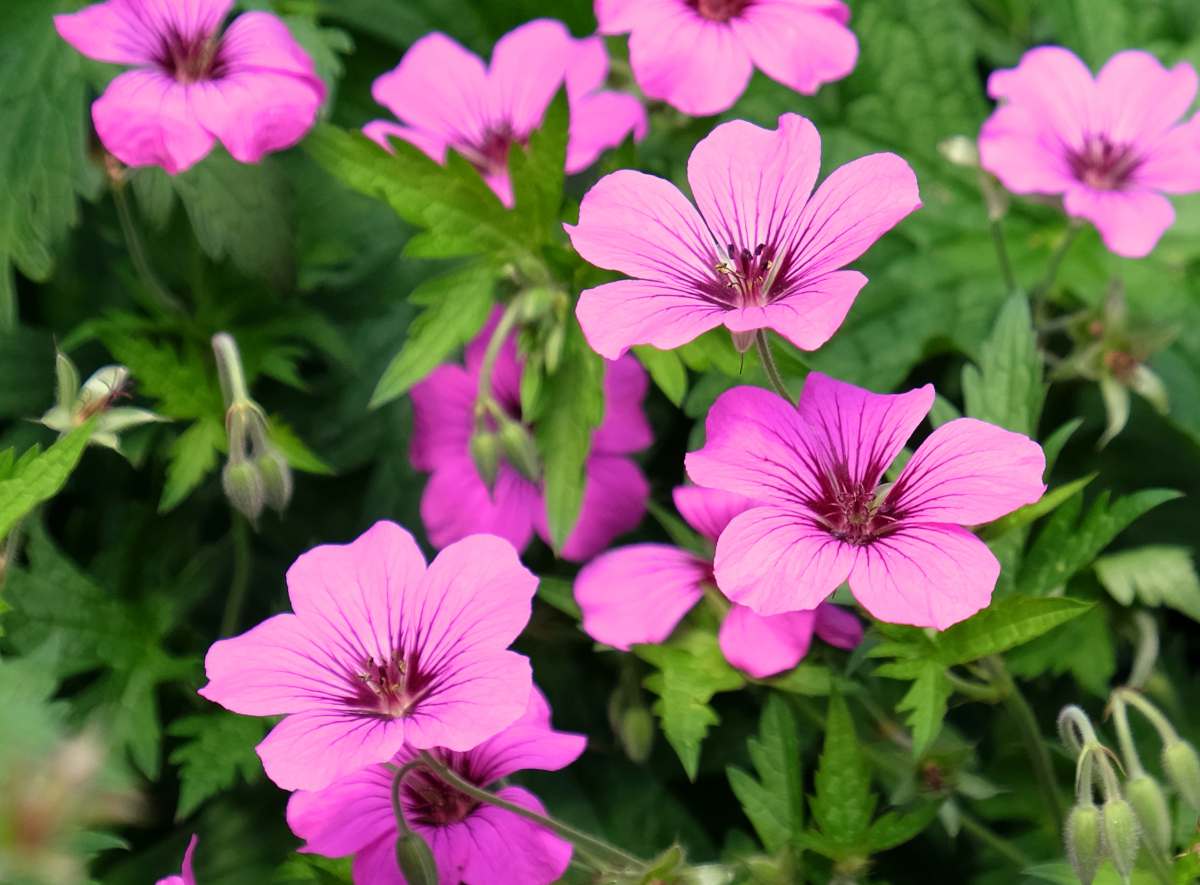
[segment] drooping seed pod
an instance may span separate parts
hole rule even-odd
[[[260,515],[265,504],[266,494],[263,478],[255,464],[246,460],[235,461],[231,459],[225,466],[222,473],[222,483],[225,494],[232,506],[252,522],[256,521]]]
[[[293,479],[291,469],[286,459],[280,452],[272,448],[256,456],[255,463],[262,477],[266,505],[279,512],[286,510],[293,492]]]
[[[1155,779],[1144,773],[1135,777],[1128,782],[1125,789],[1127,798],[1135,811],[1145,837],[1150,846],[1162,853],[1168,852],[1171,847],[1171,817],[1167,801],[1161,786]]]
[[[396,850],[397,861],[405,881],[409,885],[438,885],[439,881],[437,867],[429,846],[421,836],[411,831],[409,833],[401,835],[397,841]]]
[[[1125,799],[1118,797],[1112,797],[1105,802],[1102,809],[1103,837],[1104,847],[1118,873],[1125,877],[1130,876],[1135,865],[1140,841],[1140,829],[1136,813],[1132,805]]]
[[[1176,740],[1165,747],[1163,754],[1163,766],[1170,782],[1193,810],[1200,811],[1200,758],[1191,743],[1183,740]]]
[[[1102,835],[1101,813],[1094,804],[1088,803],[1075,806],[1071,811],[1066,822],[1064,834],[1068,859],[1076,875],[1084,885],[1091,885],[1104,855]]]
[[[470,440],[469,447],[470,453],[476,469],[485,486],[490,490],[494,487],[499,467],[499,445],[496,434],[485,430],[481,430],[473,435]]]

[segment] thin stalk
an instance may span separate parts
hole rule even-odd
[[[771,351],[771,346],[764,329],[758,329],[755,334],[755,341],[757,349],[764,371],[776,392],[791,404],[794,402],[778,369]]]
[[[503,799],[485,789],[480,788],[464,779],[426,750],[421,752],[420,761],[449,786],[475,800],[508,811],[533,822],[572,843],[576,848],[615,870],[639,870],[645,867],[645,862],[603,841],[559,821]]]
[[[398,768],[387,766],[395,770],[391,787],[391,802],[400,838],[411,836],[412,831],[404,816],[400,794],[404,779],[415,768],[422,767],[424,763],[419,760],[414,760]]]
[[[229,333],[221,332],[214,335],[211,342],[218,370],[219,381],[227,408],[250,399],[239,351],[235,340]]]
[[[1114,724],[1123,761],[1130,778],[1134,778],[1144,775],[1145,771],[1133,740],[1129,724],[1126,703],[1119,697],[1114,697],[1112,705],[1112,712]]]
[[[513,300],[505,309],[489,340],[481,366],[477,398],[477,409],[481,404],[485,409],[492,400],[492,373],[501,348],[516,324],[520,307],[520,298]]]
[[[1034,288],[1031,295],[1036,305],[1040,305],[1054,283],[1060,270],[1067,253],[1083,226],[1077,223],[1072,223],[1063,239],[1052,255],[1045,274],[1042,279]]]
[[[219,635],[223,637],[232,635],[238,627],[251,573],[251,553],[246,521],[240,514],[232,513],[231,537],[233,545],[233,570],[229,595],[227,597]]]
[[[1003,701],[1018,728],[1043,798],[1056,829],[1061,830],[1063,819],[1063,809],[1048,750],[1039,729],[1035,714],[1006,668],[1002,659],[996,655],[987,660],[994,681],[1003,693]]]
[[[148,289],[160,306],[169,313],[184,313],[184,306],[162,283],[149,262],[142,239],[138,230],[123,184],[117,184],[112,190],[118,216],[127,248],[136,270]]]
[[[1008,294],[1017,291],[1018,285],[1006,245],[1001,220],[997,218],[991,218],[989,225],[999,265]]]
[[[952,670],[947,670],[945,674],[947,679],[957,693],[973,700],[989,703],[995,703],[1003,700],[1002,694],[995,686],[977,682],[957,675]]]
[[[1000,836],[976,818],[964,811],[960,811],[960,821],[963,829],[979,841],[1008,860],[1015,866],[1022,869],[1032,866],[1033,861],[1016,846],[1008,840]]]
[[[1143,715],[1157,730],[1164,745],[1169,746],[1179,740],[1179,736],[1170,722],[1153,704],[1137,691],[1130,689],[1117,689],[1113,694],[1114,701],[1119,700],[1125,701],[1139,710]]]

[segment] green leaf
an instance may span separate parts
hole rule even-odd
[[[158,345],[119,322],[106,322],[97,331],[100,339],[118,362],[126,366],[136,380],[140,391],[157,400],[157,411],[169,417],[181,420],[211,418],[223,422],[225,410],[210,355],[190,349],[181,352],[168,345]]]
[[[333,475],[334,470],[316,454],[307,445],[285,421],[277,415],[272,415],[269,421],[269,432],[270,440],[284,456],[293,469],[307,473],[326,476]]]
[[[293,854],[278,870],[271,879],[271,885],[352,885],[352,858],[332,859],[309,854]]]
[[[939,735],[947,710],[947,702],[953,690],[945,674],[945,666],[939,662],[930,660],[923,662],[917,675],[907,692],[897,704],[896,711],[907,712],[906,723],[912,731],[914,757],[920,757]]]
[[[832,689],[832,674],[827,667],[809,662],[802,662],[785,674],[766,681],[773,688],[790,693],[806,696],[827,696]]]
[[[1031,436],[1035,434],[1045,393],[1042,377],[1042,358],[1038,351],[1027,299],[1023,293],[1012,296],[1001,310],[991,335],[981,348],[979,366],[964,366],[962,379],[966,411],[969,416]]]
[[[714,635],[708,631],[694,630],[674,639],[671,643],[657,646],[636,646],[635,651],[640,657],[657,667],[659,671],[644,680],[645,687],[659,696],[652,709],[661,719],[664,733],[679,757],[690,780],[694,781],[698,770],[701,745],[710,726],[717,724],[719,719],[708,703],[715,693],[739,689],[745,681],[742,675],[727,663]]]
[[[1070,499],[1056,511],[1039,534],[1025,558],[1016,585],[1023,593],[1038,596],[1062,586],[1075,574],[1092,563],[1098,554],[1122,531],[1140,516],[1161,504],[1179,497],[1179,493],[1171,490],[1149,489],[1122,497],[1110,503],[1110,494],[1106,491],[1097,497],[1085,516],[1080,520],[1083,504],[1081,493]]]
[[[1010,595],[995,601],[987,608],[965,621],[951,627],[937,637],[938,658],[946,667],[969,663],[1007,650],[1030,641],[1060,625],[1083,615],[1093,607],[1092,603],[1070,598],[1039,598],[1015,595]]]
[[[1035,503],[1027,505],[983,527],[979,532],[979,536],[986,541],[996,540],[1014,530],[1028,526],[1040,518],[1049,514],[1086,488],[1097,475],[1094,473],[1070,482],[1049,491]]]
[[[225,443],[225,431],[221,423],[213,419],[203,419],[195,422],[172,442],[165,483],[158,507],[158,513],[167,513],[184,501],[217,466],[219,454]]]
[[[809,800],[812,816],[822,835],[844,857],[858,852],[864,845],[875,806],[867,763],[861,749],[849,711],[843,698],[836,693],[831,696],[826,720],[824,744],[815,777],[815,795]]]
[[[1098,579],[1113,598],[1125,606],[1131,605],[1136,599],[1150,608],[1166,605],[1200,622],[1200,578],[1197,574],[1190,550],[1184,547],[1165,545],[1150,545],[1099,557],[1093,565]]]
[[[51,333],[25,328],[20,328],[8,333],[0,331],[0,378],[4,379],[0,386],[0,418],[23,418],[42,414],[51,404],[54,394],[54,371],[55,352]],[[0,274],[6,272],[0,267]]]
[[[425,308],[411,323],[402,347],[389,364],[377,386],[371,400],[370,408],[377,408],[404,394],[448,357],[472,339],[485,325],[491,312],[496,282],[494,271],[484,264],[469,264],[422,283],[411,294],[410,301]]]
[[[1107,698],[1117,666],[1114,632],[1103,607],[1097,606],[1084,615],[1014,650],[1006,656],[1006,663],[1012,675],[1029,680],[1048,673],[1057,676],[1070,673],[1078,684],[1098,698]]]
[[[665,351],[649,346],[636,346],[632,349],[637,358],[666,397],[677,407],[681,407],[687,392],[688,382],[687,371],[681,358],[676,351]]]
[[[563,354],[557,372],[547,377],[542,395],[543,411],[535,429],[537,445],[543,461],[547,519],[554,549],[560,551],[577,520],[582,502],[585,477],[585,465],[590,450],[592,433],[602,420],[604,407],[603,386],[603,362],[586,343],[577,323],[567,323]]]
[[[732,789],[767,850],[774,854],[791,844],[803,827],[803,787],[800,765],[801,750],[797,725],[790,705],[780,695],[771,694],[764,706],[760,722],[758,738],[748,741],[748,751],[759,779],[736,767],[727,767],[727,775]]]
[[[540,577],[537,592],[538,597],[549,605],[577,621],[582,619],[582,612],[574,598],[573,588],[570,582],[556,577]]]
[[[35,507],[56,495],[64,485],[80,459],[92,432],[92,422],[88,422],[60,439],[44,452],[24,455],[11,477],[0,481],[0,540],[4,539],[16,523],[31,512]]]
[[[565,89],[561,89],[547,110],[540,127],[531,135],[526,150],[516,147],[509,152],[509,165],[515,201],[515,211],[520,223],[534,243],[547,243],[560,232],[560,213],[563,197],[568,136],[569,112]]]
[[[192,715],[174,721],[167,732],[172,736],[187,739],[170,754],[170,762],[179,768],[180,791],[175,820],[187,818],[208,799],[232,788],[238,780],[252,785],[261,778],[261,763],[254,750],[265,734],[267,724],[260,718],[240,716],[219,710],[202,715]]]
[[[938,802],[925,802],[908,810],[897,812],[887,812],[872,823],[867,838],[867,843],[870,853],[874,854],[894,848],[912,840],[927,828],[937,816],[940,806]]]

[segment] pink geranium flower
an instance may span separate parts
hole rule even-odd
[[[208,154],[218,138],[239,162],[256,163],[266,154],[296,144],[312,125],[326,93],[309,57],[297,44],[281,19],[267,13],[253,11],[237,17],[222,34],[221,25],[234,0],[109,0],[54,19],[59,34],[83,55],[101,61],[136,67],[116,77],[91,109],[96,132],[106,149],[128,166],[158,165],[172,175],[186,170]]]
[[[436,862],[441,882],[474,885],[545,885],[559,880],[570,862],[572,846],[543,828],[511,812],[477,802],[450,787],[428,771],[420,770],[407,774],[399,796],[406,824],[428,842]],[[333,857],[354,855],[353,878],[360,885],[404,885],[395,854],[398,830],[390,799],[394,769],[385,765],[373,765],[317,792],[296,792],[290,799],[287,812],[289,827],[306,842],[302,851]],[[549,706],[535,687],[521,720],[469,752],[432,751],[457,774],[482,789],[523,769],[558,770],[570,764],[584,751],[585,737],[552,730]],[[499,797],[544,815],[545,809],[533,794],[518,786],[502,786],[496,793]],[[393,766],[403,766],[417,755],[407,746],[391,760]]]
[[[414,468],[432,473],[421,499],[421,514],[430,540],[437,548],[476,532],[490,532],[508,539],[520,551],[527,546],[535,531],[549,542],[542,485],[503,458],[490,492],[470,453],[483,356],[496,319],[465,349],[466,366],[443,365],[413,389],[414,425],[410,455]],[[603,421],[593,434],[580,518],[563,546],[562,557],[582,562],[601,551],[617,536],[635,528],[643,517],[650,486],[630,454],[650,446],[653,434],[641,406],[649,385],[644,370],[631,356],[606,364],[604,381],[605,409]],[[491,394],[511,419],[521,422],[520,381],[523,368],[514,333],[502,346],[491,377]]]
[[[566,84],[571,116],[566,171],[573,174],[590,166],[604,150],[619,145],[631,134],[639,140],[645,135],[647,123],[644,109],[634,96],[602,89],[608,73],[608,58],[601,38],[575,40],[559,21],[541,19],[527,23],[501,38],[494,48],[490,69],[481,59],[444,34],[432,33],[415,42],[395,69],[374,81],[373,96],[406,125],[376,120],[365,127],[363,132],[386,148],[390,136],[410,141],[437,162],[444,162],[447,149],[454,149],[473,163],[504,204],[511,206],[514,198],[508,172],[508,154],[514,144],[523,144],[539,126],[555,94]]]
[[[863,254],[880,236],[921,205],[914,172],[899,156],[884,153],[863,157],[834,171],[813,194],[820,163],[820,138],[814,126],[804,117],[785,113],[773,131],[740,120],[721,125],[695,147],[688,164],[688,179],[700,212],[669,181],[634,171],[620,171],[602,178],[583,198],[578,225],[566,228],[577,251],[590,263],[634,277],[583,291],[576,312],[591,347],[612,360],[635,344],[650,344],[663,350],[676,347],[723,323],[745,350],[755,330],[770,327],[804,350],[816,349],[836,331],[867,279],[859,272],[840,270]]]
[[[707,445],[686,457],[687,474],[699,484],[745,495],[763,503],[736,516],[719,537],[715,560],[716,583],[727,597],[764,615],[813,609],[847,579],[855,598],[880,621],[943,629],[987,607],[1000,567],[985,543],[962,526],[989,522],[1042,497],[1045,460],[1040,446],[1029,438],[974,419],[962,418],[941,425],[919,446],[894,483],[884,483],[884,473],[933,405],[934,391],[930,385],[900,395],[879,395],[814,372],[809,375],[796,408],[772,392],[743,386],[722,394],[707,416]]]
[[[665,101],[685,113],[699,116],[719,113],[731,107],[746,89],[754,68],[804,95],[815,93],[822,84],[846,77],[854,68],[859,51],[855,35],[846,27],[850,13],[842,0],[596,0],[595,7],[601,34],[630,33],[630,60],[637,82],[648,96]]]
[[[286,573],[294,613],[276,615],[241,636],[215,643],[204,661],[209,682],[199,693],[237,713],[260,716],[286,715],[257,748],[268,776],[283,789],[319,789],[360,768],[391,759],[403,745],[469,750],[511,724],[524,712],[531,684],[529,660],[507,649],[528,621],[537,579],[521,565],[510,543],[488,534],[470,537],[443,550],[428,567],[412,536],[396,524],[381,521],[349,545],[322,545],[302,555]]]
[[[989,94],[1002,102],[982,128],[979,145],[982,165],[1014,193],[1061,194],[1067,214],[1093,222],[1110,251],[1129,258],[1147,255],[1174,220],[1174,208],[1164,195],[1200,191],[1200,114],[1181,124],[1197,93],[1197,73],[1190,64],[1180,63],[1168,70],[1146,51],[1125,51],[1111,57],[1094,80],[1085,64],[1067,49],[1041,46],[1024,54],[1017,68],[993,72],[989,80]]]
[[[169,876],[158,880],[157,885],[197,885],[193,871],[193,857],[198,840],[196,835],[193,835],[190,840],[183,859],[181,874]]]
[[[665,544],[640,544],[604,552],[581,570],[575,582],[575,597],[583,613],[583,629],[596,641],[624,650],[635,644],[658,644],[668,638],[684,615],[702,599],[706,587],[713,584],[713,558]],[[791,669],[807,654],[814,632],[829,644],[842,648],[853,648],[861,641],[863,629],[857,618],[834,604],[822,603],[814,610],[763,616],[735,603],[725,617],[717,637],[727,661],[758,679]],[[678,511],[690,525],[706,539],[715,543],[727,524],[739,514],[756,506],[753,500],[718,490],[690,486],[675,488],[674,498]]]

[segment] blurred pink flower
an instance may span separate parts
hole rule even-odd
[[[583,629],[596,641],[624,650],[635,644],[658,644],[667,639],[681,619],[703,598],[705,585],[713,583],[712,558],[669,545],[642,544],[606,551],[580,570],[575,583],[575,597],[583,613]],[[857,646],[862,637],[862,627],[856,616],[833,604],[823,602],[813,611],[791,612],[765,617],[735,603],[727,614],[719,632],[719,642],[727,661],[756,678],[764,678],[792,668],[806,655],[814,632],[829,644],[848,649]],[[674,497],[678,511],[693,528],[709,541],[716,542],[724,528],[736,515],[754,507],[756,503],[742,496],[717,490],[690,486],[675,488]]]
[[[854,68],[859,51],[855,36],[846,26],[851,13],[842,0],[596,0],[595,9],[601,34],[630,33],[630,62],[639,87],[651,98],[664,100],[686,114],[703,117],[730,109],[746,89],[754,69],[803,94],[814,94],[822,84],[845,78]]]
[[[571,845],[541,827],[509,811],[476,802],[422,769],[407,774],[401,792],[401,803],[406,822],[431,848],[442,882],[472,885],[546,885],[561,878],[573,854]],[[332,857],[354,854],[353,880],[364,885],[404,885],[394,852],[398,834],[390,797],[394,771],[386,765],[372,765],[317,792],[299,791],[291,797],[286,814],[290,828],[306,843],[301,851]],[[558,770],[570,764],[584,751],[585,737],[552,730],[547,702],[534,687],[524,715],[510,727],[468,752],[432,751],[457,774],[482,789],[523,769]],[[495,791],[499,797],[544,815],[545,809],[533,794],[521,787],[509,785]],[[390,762],[401,767],[417,755],[406,746]]]
[[[1180,63],[1168,70],[1146,51],[1123,51],[1112,57],[1094,80],[1085,64],[1067,49],[1042,46],[1025,53],[1016,69],[994,71],[988,82],[989,94],[1002,103],[982,127],[979,144],[982,165],[1014,193],[1062,194],[1066,213],[1093,222],[1111,252],[1128,257],[1146,256],[1175,219],[1174,209],[1165,195],[1200,191],[1200,114],[1181,124],[1197,93],[1197,73],[1190,64]]]
[[[258,716],[286,715],[257,748],[268,776],[283,789],[319,789],[363,767],[388,760],[406,744],[414,748],[444,747],[459,751],[469,750],[514,722],[524,711],[532,682],[527,658],[507,650],[528,621],[537,579],[523,567],[509,542],[491,535],[473,536],[444,549],[428,567],[411,534],[393,523],[381,521],[349,545],[322,545],[300,556],[286,574],[293,613],[274,616],[241,636],[214,643],[204,661],[209,682],[199,693],[234,712]]]
[[[715,560],[716,583],[727,597],[764,615],[813,609],[848,578],[851,591],[868,612],[881,621],[944,629],[987,606],[999,572],[999,562],[982,541],[962,526],[989,522],[1042,497],[1045,460],[1041,447],[1029,438],[974,419],[955,419],[936,429],[916,450],[894,483],[884,483],[884,474],[933,405],[934,391],[930,385],[900,395],[879,395],[814,372],[809,375],[797,408],[773,393],[756,387],[738,387],[720,396],[707,417],[707,445],[686,457],[687,473],[698,484],[748,496],[762,504],[735,517],[719,538]]]
[[[208,154],[217,138],[240,163],[257,163],[265,154],[295,145],[312,126],[326,91],[310,60],[280,19],[265,12],[250,12],[237,17],[222,34],[220,28],[234,0],[109,0],[53,19],[60,35],[83,55],[97,60],[136,67],[117,76],[91,108],[96,131],[105,148],[128,166],[158,165],[171,174],[183,172]]]
[[[542,487],[503,459],[490,494],[470,452],[481,367],[486,346],[496,322],[495,317],[465,351],[466,366],[442,365],[412,390],[414,425],[410,454],[414,468],[432,473],[421,499],[421,513],[430,541],[438,548],[475,532],[491,532],[508,539],[519,550],[524,550],[535,532],[549,540]],[[643,517],[650,487],[636,463],[628,456],[652,444],[652,431],[641,406],[649,384],[644,370],[631,356],[606,364],[604,381],[605,409],[602,424],[594,431],[580,516],[561,553],[566,560],[584,561],[606,547],[614,538],[636,527]],[[512,420],[521,421],[520,385],[523,366],[514,334],[502,346],[491,377],[492,395]]]
[[[688,178],[699,212],[671,182],[628,169],[605,176],[584,197],[577,226],[565,226],[577,252],[590,263],[634,277],[583,291],[576,312],[591,347],[613,360],[635,344],[650,344],[661,349],[675,348],[724,323],[744,350],[752,332],[770,327],[804,350],[815,350],[837,330],[866,279],[860,272],[839,270],[862,255],[878,238],[921,205],[915,174],[903,159],[888,153],[865,156],[835,170],[813,194],[820,163],[820,136],[804,117],[785,113],[773,131],[740,120],[721,125],[696,146],[689,160]]]
[[[620,145],[631,134],[640,141],[648,128],[644,109],[634,96],[602,89],[608,73],[608,57],[602,38],[575,40],[559,21],[539,19],[520,26],[497,41],[489,68],[475,55],[444,34],[432,33],[415,42],[395,69],[376,79],[372,95],[405,125],[376,120],[365,127],[363,132],[387,149],[389,136],[407,140],[438,162],[444,162],[447,149],[454,149],[471,162],[506,206],[514,204],[508,170],[508,155],[513,144],[523,144],[539,126],[555,94],[566,84],[571,116],[566,170],[570,175],[590,167],[604,150]]]
[[[183,859],[181,874],[169,876],[159,880],[155,885],[196,885],[193,869],[193,857],[198,840],[196,835],[193,835],[190,840]]]

